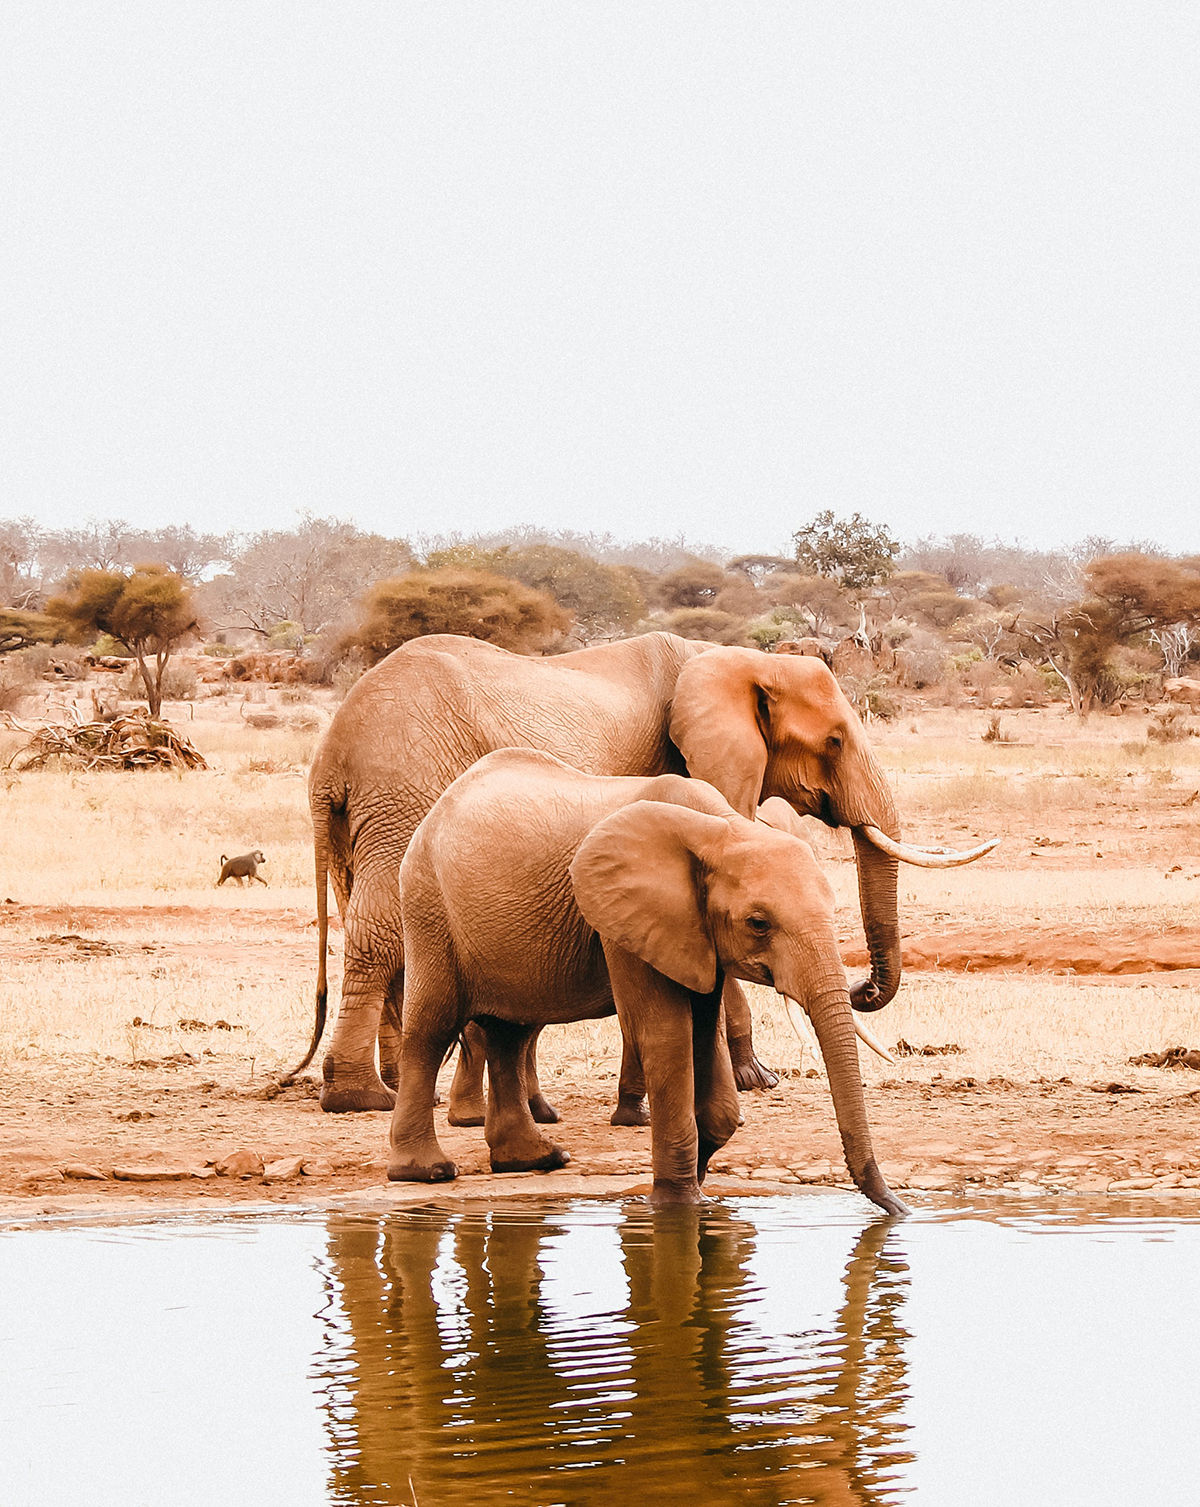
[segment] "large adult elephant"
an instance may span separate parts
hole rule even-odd
[[[398,1055],[403,953],[398,881],[400,864],[415,828],[445,788],[488,751],[515,746],[547,751],[584,773],[614,775],[685,773],[707,780],[746,818],[771,795],[785,799],[795,811],[853,831],[871,974],[851,991],[855,1009],[877,1010],[895,995],[901,972],[896,883],[899,858],[933,867],[968,861],[972,854],[932,854],[901,844],[893,798],[859,721],[828,668],[818,659],[715,646],[660,632],[550,658],[523,657],[471,638],[437,634],[412,641],[386,658],[354,686],[327,730],[313,762],[309,790],[314,829],[320,957],[314,1034],[298,1073],[313,1059],[323,1031],[326,1011],[327,881],[331,879],[344,928],[345,960],[342,1001],[332,1046],[324,1061],[321,1105],[328,1112],[391,1109]],[[748,1005],[736,985],[725,1000],[735,1077],[742,1088],[767,1081],[753,1054]],[[376,1039],[384,1078],[375,1068]]]

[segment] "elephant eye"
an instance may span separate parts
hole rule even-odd
[[[760,936],[766,935],[771,930],[771,923],[769,919],[760,915],[752,915],[747,918],[747,923],[753,933]]]

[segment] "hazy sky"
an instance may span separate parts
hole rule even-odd
[[[775,549],[818,508],[859,509],[905,536],[963,529],[1050,543],[1098,532],[1200,550],[1200,7],[1157,2],[711,3],[444,0],[265,4],[253,0],[32,2],[4,7],[0,41],[0,515],[29,512],[56,526],[103,514],[224,529],[289,523],[299,508],[337,514],[394,533],[534,522],[638,535],[678,533],[744,549]]]

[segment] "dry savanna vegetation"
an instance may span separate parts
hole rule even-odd
[[[278,1077],[302,1053],[311,1025],[316,936],[305,775],[315,745],[345,691],[370,661],[417,632],[462,631],[538,654],[659,628],[745,647],[823,652],[870,730],[912,840],[961,846],[1000,834],[1000,851],[969,869],[900,871],[906,978],[896,1002],[867,1022],[897,1055],[893,1065],[861,1052],[881,1162],[900,1187],[1188,1185],[1200,1178],[1200,1079],[1189,1066],[1132,1064],[1129,1058],[1200,1046],[1200,714],[1185,688],[1200,685],[1200,578],[1194,563],[1098,541],[1059,556],[962,539],[898,547],[882,529],[825,515],[795,535],[789,555],[728,558],[661,540],[638,546],[537,531],[414,546],[322,520],[233,542],[170,529],[148,539],[114,524],[52,537],[22,523],[2,526],[0,653],[0,917],[7,946],[0,1021],[0,1196],[20,1202],[159,1197],[284,1198],[381,1186],[386,1117],[321,1115],[311,1082],[279,1090]],[[759,1057],[781,1073],[779,1088],[743,1099],[746,1120],[716,1167],[783,1183],[844,1177],[820,1063],[772,993],[754,994]],[[540,1055],[575,1171],[640,1178],[649,1171],[649,1135],[607,1126],[620,1050],[609,1021],[547,1031]],[[110,726],[155,702],[207,767],[128,772],[57,758],[20,770],[36,729]],[[808,824],[839,898],[844,955],[852,973],[865,964],[849,836]],[[268,886],[216,885],[221,858],[259,849]],[[482,1132],[441,1128],[443,1143],[469,1175],[486,1172]],[[214,1176],[232,1152],[248,1177]],[[341,940],[335,927],[330,960],[336,992]]]
[[[0,812],[0,912],[8,948],[0,1029],[5,1104],[0,1189],[19,1200],[146,1196],[264,1197],[260,1179],[200,1178],[151,1184],[59,1182],[62,1167],[196,1169],[246,1148],[264,1160],[305,1159],[310,1173],[270,1191],[275,1198],[379,1185],[382,1177],[385,1116],[323,1117],[305,1084],[278,1094],[273,1079],[299,1055],[311,1023],[315,929],[304,771],[320,726],[289,727],[278,691],[266,693],[282,724],[255,731],[226,699],[166,708],[206,757],[207,771],[136,774],[55,770],[5,777]],[[951,1187],[968,1175],[1024,1185],[1047,1171],[1020,1159],[1058,1147],[1051,1171],[1071,1184],[1190,1180],[1200,1169],[1192,1073],[1129,1065],[1129,1056],[1200,1042],[1200,859],[1195,842],[1200,744],[1144,744],[1124,719],[1078,723],[1062,707],[1006,717],[1007,744],[983,743],[984,712],[915,711],[874,735],[915,839],[960,841],[999,831],[1006,843],[989,861],[960,871],[902,870],[902,903],[909,971],[898,1000],[869,1022],[886,1044],[959,1049],[883,1063],[863,1050],[863,1069],[885,1164],[901,1184]],[[754,998],[760,1056],[783,1074],[779,1090],[753,1096],[719,1169],[783,1179],[837,1179],[836,1137],[817,1059],[771,993]],[[606,1125],[620,1051],[616,1028],[610,1020],[547,1032],[542,1055],[548,1089],[565,1113],[561,1134],[579,1170],[639,1176],[648,1170],[648,1137]],[[853,864],[843,838],[813,824],[812,836],[837,889],[847,961],[863,963]],[[214,886],[222,853],[264,850],[269,887]],[[486,1170],[481,1132],[456,1130],[445,1141],[467,1170]],[[305,704],[321,723],[332,709],[319,700]]]

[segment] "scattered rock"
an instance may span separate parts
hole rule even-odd
[[[190,1166],[164,1166],[114,1167],[112,1175],[117,1180],[144,1183],[162,1181],[186,1181],[199,1174],[199,1168],[194,1172]]]
[[[315,1178],[330,1177],[335,1175],[335,1169],[332,1163],[327,1160],[319,1158],[307,1158],[302,1161],[301,1171],[304,1176]]]
[[[828,1161],[819,1161],[811,1163],[792,1166],[790,1170],[795,1177],[802,1183],[819,1183],[832,1178],[835,1174],[835,1169],[832,1163]]]
[[[116,1115],[117,1121],[128,1123],[136,1123],[149,1120],[155,1118],[154,1112],[142,1110],[133,1110],[128,1112]]]
[[[1177,1046],[1159,1053],[1149,1052],[1127,1058],[1129,1065],[1147,1066],[1158,1068],[1185,1068],[1200,1070],[1200,1050]]]
[[[35,937],[35,940],[43,944],[62,945],[72,945],[76,951],[87,955],[114,956],[118,954],[118,947],[100,939],[86,938],[78,934],[50,934]]]
[[[61,1168],[64,1177],[68,1179],[101,1181],[108,1180],[109,1174],[90,1165],[86,1164],[71,1163],[65,1165]]]
[[[915,1046],[909,1043],[904,1038],[900,1038],[893,1049],[895,1056],[905,1057],[917,1056],[930,1057],[944,1055],[956,1055],[965,1053],[966,1049],[956,1043],[948,1043],[941,1045],[931,1045]]]
[[[297,1156],[278,1159],[266,1164],[263,1170],[263,1183],[277,1183],[291,1181],[300,1177],[304,1169],[304,1158]]]
[[[215,1164],[215,1170],[218,1176],[242,1178],[261,1176],[264,1171],[264,1162],[257,1152],[247,1149],[239,1149],[225,1156]]]
[[[1096,1092],[1112,1094],[1137,1094],[1143,1091],[1135,1086],[1117,1082],[1109,1082],[1107,1083],[1093,1083],[1085,1086],[1090,1090]]]

